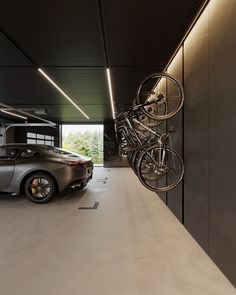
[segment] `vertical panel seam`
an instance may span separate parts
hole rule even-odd
[[[208,165],[207,170],[208,168],[207,174],[208,180],[208,219],[207,217],[208,223],[208,242],[207,240],[208,255],[210,252],[210,181],[209,176],[210,158],[210,145],[209,147],[210,141],[210,99],[210,76],[209,78],[210,72],[209,68],[210,64],[209,45],[210,45],[209,40],[209,36],[210,32],[209,27],[209,6],[208,4],[207,10],[207,14],[208,28],[207,26],[208,32],[208,46],[207,50],[208,58],[208,65],[207,69],[208,73],[207,72],[208,82],[208,86],[207,84],[208,90],[207,96],[208,100],[207,105],[208,111],[207,109],[208,114],[207,119],[208,117],[208,123],[207,121],[208,127],[208,143],[207,141],[208,147]]]
[[[182,224],[185,224],[185,175],[183,176],[182,185]],[[184,146],[185,136],[184,131],[185,133],[184,122],[184,114],[185,110],[184,103],[182,109],[182,157],[184,165],[185,168],[185,163],[184,158],[185,160],[184,153]],[[185,93],[185,80],[184,65],[185,67],[184,60],[184,42],[182,45],[182,84],[184,92]],[[185,99],[185,94],[184,97]],[[184,172],[185,174],[185,169]]]
[[[103,48],[105,61],[105,66],[107,67],[109,66],[108,61],[108,47],[106,35],[105,24],[104,15],[103,13],[101,0],[99,0],[97,1],[98,7],[98,12],[100,24],[101,35]]]
[[[165,123],[165,132],[167,133],[169,127],[168,126],[168,120],[166,120]],[[168,204],[169,206],[169,201],[168,196],[169,198],[168,194],[168,190],[166,193],[166,204],[169,208]],[[168,97],[168,93],[167,90],[168,92],[167,82],[166,83],[166,93]],[[166,173],[166,184],[168,187],[168,178]]]

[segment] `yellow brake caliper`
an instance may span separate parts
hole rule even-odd
[[[38,179],[34,179],[32,183],[32,188],[31,189],[34,196],[37,192],[37,190],[38,189],[34,188],[38,186]]]

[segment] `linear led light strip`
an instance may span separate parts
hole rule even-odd
[[[68,100],[76,109],[78,109],[88,120],[89,118],[83,110],[76,104],[75,103],[59,86],[41,69],[39,67],[38,70],[53,86]]]
[[[111,106],[112,110],[112,114],[114,120],[115,118],[115,114],[114,101],[112,87],[111,81],[111,77],[109,68],[106,69],[108,83],[110,98]]]
[[[21,118],[25,120],[27,120],[27,117],[22,116],[11,112],[5,110],[1,110],[2,112],[16,117]]]

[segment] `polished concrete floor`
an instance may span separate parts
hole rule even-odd
[[[234,288],[183,227],[155,194],[143,188],[129,168],[95,168],[94,178],[83,191],[57,197],[53,202],[45,205],[37,205],[21,197],[0,196],[0,294],[5,295],[129,295],[177,295],[181,294],[192,295],[225,295],[236,294]],[[96,209],[77,209],[80,207],[98,208]]]

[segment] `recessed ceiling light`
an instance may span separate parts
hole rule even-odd
[[[108,85],[109,89],[110,99],[111,104],[112,112],[113,119],[115,119],[115,112],[114,101],[112,87],[111,81],[111,77],[109,68],[106,69],[107,77]]]
[[[1,110],[2,112],[16,117],[21,118],[25,120],[27,120],[27,117],[22,116],[11,112],[5,110]]]
[[[52,79],[45,73],[42,69],[38,68],[38,71],[53,85],[67,100],[77,109],[88,119],[89,119],[89,118],[85,112],[68,96]]]

